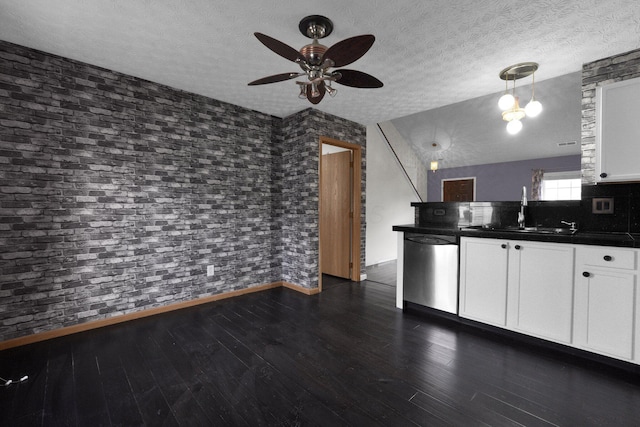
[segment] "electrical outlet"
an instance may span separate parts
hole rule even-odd
[[[592,198],[592,214],[614,214],[614,198],[610,197],[602,197],[600,198]]]
[[[214,276],[215,272],[215,270],[214,265],[208,265],[207,268],[207,276]]]

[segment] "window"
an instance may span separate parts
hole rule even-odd
[[[541,200],[551,201],[554,200],[581,200],[581,182],[580,171],[571,171],[569,172],[554,172],[544,173],[542,181],[542,185]]]

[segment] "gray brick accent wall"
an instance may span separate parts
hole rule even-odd
[[[282,128],[283,136],[284,162],[282,198],[283,211],[282,215],[283,249],[283,277],[285,281],[298,284],[310,288],[318,288],[319,230],[319,212],[318,208],[319,196],[319,137],[323,136],[363,146],[362,152],[361,235],[361,274],[365,273],[365,240],[366,230],[365,215],[366,137],[366,126],[354,126],[352,122],[312,109],[308,109],[284,119]]]
[[[284,120],[199,95],[0,41],[0,341],[8,339],[230,291],[284,280],[305,287],[317,287],[317,224],[317,198],[317,153],[310,148],[314,132],[364,145],[365,127],[310,109]],[[293,150],[302,150],[302,161],[291,165]],[[215,264],[215,276],[206,277],[206,265]]]
[[[596,122],[595,105],[596,87],[602,85],[619,81],[640,77],[640,49],[628,52],[584,64],[582,71],[582,134],[581,139],[582,161],[582,184],[595,184],[596,180],[595,171],[595,150]]]

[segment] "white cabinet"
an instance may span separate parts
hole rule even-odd
[[[576,255],[575,325],[574,345],[587,350],[629,361],[640,362],[640,339],[639,326],[640,308],[638,304],[637,286],[637,250],[633,249],[590,246],[577,246]]]
[[[496,326],[504,327],[506,322],[508,242],[494,239],[472,238],[462,237],[460,243],[460,287],[459,306],[460,316]]]
[[[508,325],[509,329],[561,343],[569,344],[572,338],[574,255],[574,249],[572,245],[556,243],[526,242],[515,242],[513,246],[515,250],[510,255],[509,272]]]
[[[572,332],[572,321],[574,250],[572,245],[565,244],[463,237],[461,241],[460,290],[460,316],[545,339],[567,344],[571,342]]]
[[[600,182],[609,182],[630,181],[640,179],[640,164],[637,160],[640,156],[640,123],[637,112],[637,103],[640,98],[640,78],[635,78],[601,86],[596,89],[596,179]]]
[[[640,364],[640,291],[638,282],[640,249],[483,238],[461,237],[460,245],[460,316],[469,319],[634,363]]]

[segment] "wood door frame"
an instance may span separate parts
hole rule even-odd
[[[319,195],[322,184],[322,144],[331,145],[351,150],[353,163],[353,180],[351,189],[353,202],[352,208],[353,212],[351,236],[351,242],[352,266],[350,274],[350,280],[356,281],[360,282],[361,252],[361,221],[362,173],[362,147],[359,145],[338,140],[322,136],[319,139],[319,162],[318,166],[319,184]],[[318,234],[319,238],[318,253],[318,273],[319,277],[318,286],[320,293],[322,290],[322,270],[321,259],[322,243],[319,219],[318,224]],[[318,213],[320,213],[322,200],[319,196],[318,207]]]
[[[444,182],[447,181],[471,180],[473,181],[473,201],[476,201],[477,198],[476,187],[477,180],[475,176],[473,177],[463,177],[449,178],[445,178],[441,179],[441,194],[440,201],[444,201]]]

